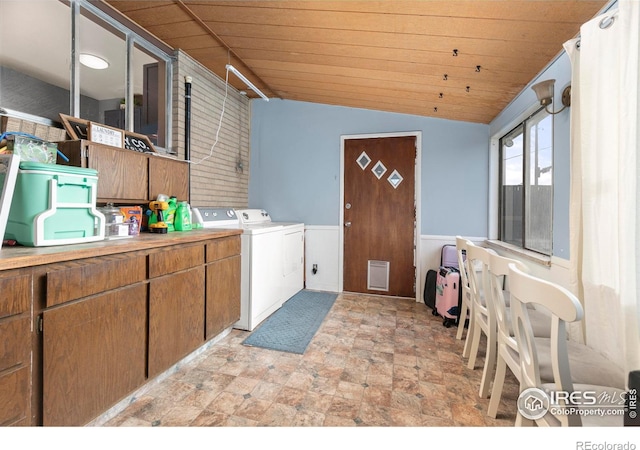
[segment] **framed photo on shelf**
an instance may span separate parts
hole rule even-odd
[[[151,153],[156,153],[156,151],[148,136],[132,132],[125,131],[124,144],[124,148],[140,152]]]
[[[94,142],[121,148],[123,148],[124,142],[124,131],[116,128],[93,122],[89,122],[88,131],[88,140]]]
[[[117,147],[147,153],[158,153],[148,136],[137,133],[119,129],[87,120],[70,116],[60,113],[59,115],[63,125],[68,135],[74,140],[84,139]]]

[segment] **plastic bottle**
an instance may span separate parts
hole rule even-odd
[[[192,229],[192,224],[190,218],[189,210],[189,206],[186,201],[182,201],[178,203],[175,214],[174,225],[176,231],[187,231]]]
[[[177,205],[177,198],[173,196],[169,198],[168,203],[169,207],[164,216],[164,220],[168,228],[168,232],[175,231],[175,220]]]

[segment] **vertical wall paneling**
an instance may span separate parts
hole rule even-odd
[[[305,286],[307,289],[332,292],[338,292],[340,289],[340,256],[339,252],[340,230],[340,226],[306,226],[305,235]],[[317,265],[317,270],[315,274],[313,272],[313,265]]]

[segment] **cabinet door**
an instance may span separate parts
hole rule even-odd
[[[31,408],[32,345],[31,318],[30,310],[31,306],[32,277],[30,272],[23,270],[7,271],[0,273],[0,342],[0,426],[19,425],[32,425]]]
[[[181,201],[189,201],[189,168],[187,162],[173,159],[153,156],[149,156],[149,199],[156,199],[159,194],[165,194],[170,196],[174,196]]]
[[[148,156],[131,150],[120,149],[113,147],[97,145],[89,145],[87,150],[88,160],[88,167],[98,171],[98,198],[100,202],[112,201],[119,203],[125,202],[144,203],[148,200]]]
[[[178,272],[151,280],[149,290],[149,358],[148,365],[149,377],[154,376],[167,369],[201,345],[204,341],[204,317],[205,269],[203,265],[183,272]]]
[[[141,283],[132,286],[112,291],[82,300],[46,310],[43,314],[43,425],[48,426],[72,426],[85,424],[109,408],[145,382],[146,342],[146,322],[147,284]]]
[[[240,286],[241,258],[239,255],[213,262],[207,265],[206,312],[206,339],[213,338],[228,327],[234,324],[240,317]]]

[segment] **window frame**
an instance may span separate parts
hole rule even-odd
[[[60,127],[59,114],[106,123],[105,112],[120,109],[121,98],[127,106],[115,116],[118,123],[117,128],[149,135],[161,142],[153,144],[162,152],[172,153],[174,112],[172,106],[175,50],[156,38],[106,3],[86,0],[47,0],[40,12],[34,11],[29,2],[12,2],[3,19],[13,24],[27,12],[40,15],[33,18],[40,25],[50,19],[49,13],[62,28],[55,33],[56,40],[49,40],[48,44],[56,47],[55,65],[48,67],[37,62],[41,59],[47,61],[54,52],[45,50],[43,46],[29,45],[30,52],[25,54],[12,48],[10,44],[19,40],[7,40],[2,53],[2,69],[6,66],[8,82],[2,88],[18,84],[24,87],[10,95],[0,105],[0,114],[21,118],[54,127]],[[89,86],[86,75],[92,70],[80,65],[80,51],[88,47],[95,51],[101,44],[106,49],[111,49],[110,58],[117,58],[116,70],[108,75],[109,87],[103,90],[104,96],[100,97],[100,83],[96,95],[84,94]],[[144,86],[145,69],[156,64],[158,68],[153,75],[153,94],[158,93],[149,103],[142,102],[142,108],[133,108]],[[117,37],[119,44],[115,48],[113,42],[95,38],[96,33],[109,33]],[[21,74],[25,75],[28,83],[20,83]],[[41,95],[47,95],[46,101],[39,102]],[[13,49],[12,58],[7,57]]]
[[[116,19],[114,11],[104,6],[99,7],[87,0],[70,0],[72,19],[71,70],[71,83],[70,90],[71,94],[70,115],[78,117],[80,109],[80,86],[78,72],[80,67],[78,46],[79,26],[79,17],[81,13],[81,8],[92,14],[125,35],[127,70],[125,82],[125,111],[126,131],[133,131],[134,100],[133,83],[134,77],[132,59],[134,47],[139,47],[152,54],[164,63],[165,71],[164,115],[157,120],[164,120],[164,145],[155,145],[156,149],[161,149],[169,153],[172,146],[172,128],[173,58],[169,48],[161,48],[144,37],[142,33],[147,34],[143,29],[128,23],[120,18]]]
[[[521,119],[507,131],[499,134],[497,138],[497,162],[498,166],[497,175],[497,239],[500,244],[517,249],[547,258],[553,257],[553,213],[554,165],[554,116],[544,109],[545,107],[538,106],[535,110]],[[550,237],[548,253],[539,249],[527,247],[527,222],[528,198],[531,164],[530,138],[528,133],[529,123],[534,119],[538,124],[548,117],[552,126],[549,134],[551,145],[551,203],[549,207],[550,215]],[[521,128],[522,130],[523,149],[522,158],[522,186],[521,239],[519,244],[504,240],[504,222],[503,218],[505,214],[504,207],[504,183],[505,167],[503,163],[504,147],[504,139]],[[542,118],[536,117],[540,114],[546,112],[546,116]]]

